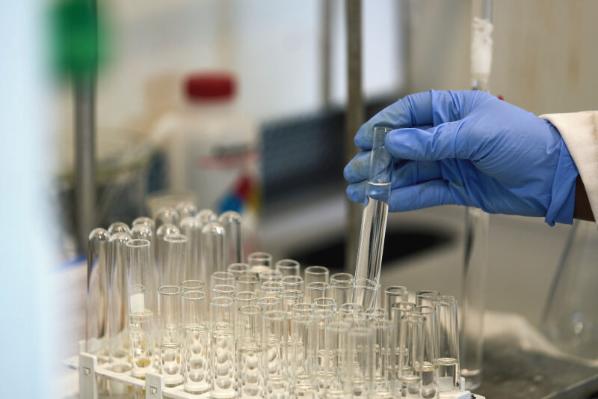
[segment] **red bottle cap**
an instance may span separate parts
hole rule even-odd
[[[217,100],[215,101],[230,100],[234,96],[236,89],[236,81],[232,75],[224,72],[214,72],[210,73],[198,73],[190,75],[186,78],[184,85],[186,95],[188,100],[194,101]]]

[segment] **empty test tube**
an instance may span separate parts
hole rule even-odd
[[[113,371],[122,372],[128,371],[130,366],[128,359],[129,335],[128,337],[129,308],[128,304],[129,302],[126,270],[127,272],[127,249],[126,244],[130,238],[129,234],[124,232],[118,232],[110,235],[109,247],[110,267],[110,276],[108,306],[108,328],[110,355],[110,359]]]
[[[89,273],[87,279],[86,316],[86,352],[97,355],[100,362],[107,361],[106,343],[108,315],[109,281],[108,282],[109,270],[108,248],[110,236],[106,229],[96,228],[90,233],[88,243],[88,255],[87,260]]]
[[[181,304],[180,287],[172,285],[164,285],[159,288],[158,295],[158,307],[160,323],[160,368],[165,386],[175,386],[181,384],[183,381],[182,369],[181,342],[179,331],[181,324]]]
[[[170,234],[165,236],[163,242],[163,250],[162,263],[160,271],[160,285],[178,285],[184,280],[183,273],[187,266],[188,256],[188,247],[189,243],[187,237],[181,234]]]
[[[187,291],[182,293],[182,308],[183,340],[182,355],[183,353],[184,387],[184,391],[195,394],[201,394],[209,391],[211,387],[209,378],[210,374],[209,365],[209,321],[206,297],[204,291]]]
[[[201,269],[205,275],[206,280],[214,271],[225,271],[224,254],[225,230],[218,222],[210,222],[202,227],[200,242],[200,252],[201,258],[200,265]]]
[[[238,263],[243,261],[242,219],[239,213],[232,211],[227,211],[220,215],[219,220],[225,231],[226,240],[224,254],[224,264],[228,266],[233,263]]]
[[[291,351],[289,357],[289,367],[294,388],[294,392],[297,397],[302,397],[311,398],[316,397],[317,389],[312,376],[313,371],[315,366],[314,361],[315,350],[313,349],[314,343],[314,338],[312,334],[312,325],[313,321],[311,305],[306,303],[299,303],[294,305],[291,314]]]
[[[342,305],[342,304],[351,302],[353,298],[353,294],[354,280],[353,275],[346,273],[335,273],[330,278],[330,295],[336,302],[338,307]]]
[[[217,297],[212,299],[210,306],[211,320],[212,325],[211,334],[211,360],[210,364],[212,373],[212,396],[216,398],[234,398],[237,396],[235,386],[236,372],[235,351],[234,322],[234,302],[232,298],[224,297]]]
[[[251,273],[255,273],[258,277],[261,272],[268,271],[271,269],[272,263],[272,255],[266,252],[254,252],[249,254],[247,259],[247,263],[249,264]]]
[[[347,356],[347,362],[351,365],[348,369],[347,375],[350,395],[354,398],[367,398],[371,394],[374,369],[374,329],[365,325],[351,327],[348,333]]]
[[[283,290],[295,290],[304,291],[304,282],[302,276],[290,275],[288,276],[284,276],[282,280],[283,288]]]
[[[191,201],[184,201],[178,203],[175,208],[180,218],[180,220],[182,220],[186,217],[191,217],[195,216],[197,212],[197,208],[193,202]]]
[[[412,399],[420,399],[421,385],[421,374],[419,370],[419,366],[423,361],[423,319],[422,315],[415,312],[408,312],[405,316],[401,318],[400,337],[400,347],[407,351],[407,353],[399,357],[399,362],[398,375],[399,383],[395,387],[395,396]]]
[[[263,357],[263,363],[266,392],[265,398],[290,398],[290,387],[288,371],[284,359],[286,359],[287,341],[286,315],[283,311],[277,310],[266,311],[262,315],[263,324],[262,333]]]
[[[169,207],[161,207],[157,212],[154,219],[155,223],[158,228],[164,224],[170,224],[175,226],[179,226],[178,225],[180,221],[180,216],[177,211],[173,208]]]
[[[277,261],[275,265],[275,269],[280,272],[284,276],[300,276],[300,264],[298,261],[291,259],[282,259]]]
[[[389,320],[377,318],[372,323],[372,327],[374,331],[374,358],[372,396],[374,398],[393,398],[392,390],[394,385],[392,363],[393,352],[392,347],[392,324]]]
[[[237,384],[239,388],[239,396],[242,398],[263,398],[264,392],[264,382],[262,362],[263,353],[262,334],[262,313],[260,307],[256,305],[245,305],[240,307],[238,313],[236,333],[237,375]]]
[[[350,329],[350,324],[343,321],[333,320],[325,326],[324,339],[324,352],[322,369],[320,376],[327,381],[326,392],[326,398],[335,399],[345,398],[349,396],[348,386],[349,382],[347,378],[349,372],[348,368],[351,366],[346,360],[346,354],[348,342],[348,333]]]
[[[306,287],[313,282],[320,282],[329,283],[329,271],[327,267],[321,266],[310,266],[304,269],[304,282]]]
[[[130,230],[127,224],[123,222],[114,222],[109,226],[108,231],[110,235],[118,233],[123,233],[130,234]]]
[[[282,281],[283,275],[280,271],[275,270],[271,269],[271,270],[264,271],[260,273],[259,272],[259,277],[260,281],[264,282],[267,281]]]
[[[229,272],[222,271],[213,272],[210,278],[211,286],[212,287],[213,287],[217,285],[227,285],[234,286],[235,282],[235,278],[233,274]]]
[[[230,273],[232,273],[236,280],[242,275],[247,273],[249,270],[249,265],[245,263],[233,263],[228,265],[227,270]]]
[[[201,267],[200,245],[201,231],[202,226],[195,217],[187,216],[180,221],[180,232],[188,238],[188,260],[185,268],[182,274],[182,280],[197,280],[206,282],[205,277],[202,272]]]
[[[421,389],[420,393],[423,398],[435,398],[438,390],[437,383],[437,375],[435,371],[435,361],[438,357],[437,352],[437,327],[436,316],[434,308],[426,306],[420,306],[415,309],[422,317],[422,335],[419,343],[422,354],[421,362],[417,364],[416,372],[418,372],[421,378]]]
[[[389,320],[391,317],[391,310],[393,305],[400,302],[404,302],[408,301],[408,296],[409,294],[407,288],[403,286],[390,286],[385,289],[385,299],[384,306],[387,310]]]
[[[280,298],[280,296],[283,290],[283,286],[281,281],[263,281],[260,286],[260,294],[259,292],[260,297],[276,297]]]
[[[387,127],[374,127],[372,137],[372,148],[370,154],[369,180],[366,192],[368,200],[367,206],[363,209],[355,276],[356,280],[368,279],[378,284],[380,276],[388,212],[388,203],[390,195],[392,159],[384,144],[386,135],[391,129]],[[355,293],[356,297],[354,301],[362,303],[367,308],[375,305],[365,303],[364,292],[356,288]]]
[[[330,285],[328,283],[319,281],[315,281],[308,284],[305,289],[306,295],[306,300],[308,303],[312,303],[318,298],[325,298],[329,296]]]
[[[235,284],[235,288],[239,291],[245,291],[258,292],[259,284],[259,280],[255,274],[251,273],[245,273],[236,278]]]

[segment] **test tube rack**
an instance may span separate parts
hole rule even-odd
[[[210,392],[199,394],[192,394],[185,391],[182,385],[175,387],[165,387],[162,378],[160,374],[150,372],[145,375],[145,379],[136,378],[127,373],[116,372],[111,370],[107,365],[100,365],[96,356],[83,351],[79,354],[77,367],[79,376],[79,399],[101,399],[98,387],[98,379],[103,378],[112,382],[119,383],[132,388],[143,389],[145,399],[161,399],[165,398],[178,399],[197,399],[210,398]],[[474,394],[467,391],[460,392],[440,393],[439,399],[485,399],[482,395]]]

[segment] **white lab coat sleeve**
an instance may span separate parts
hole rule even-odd
[[[595,217],[598,217],[598,111],[583,111],[583,112],[542,115],[541,117],[546,119],[552,123],[558,130],[563,138],[580,174],[582,180],[586,189],[591,208]]]

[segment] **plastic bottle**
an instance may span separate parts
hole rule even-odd
[[[153,140],[165,150],[169,181],[168,187],[171,192],[191,191],[197,195],[199,208],[208,208],[218,212],[229,210],[241,212],[246,204],[248,195],[238,188],[245,186],[248,179],[255,180],[257,159],[256,153],[257,131],[255,124],[248,117],[237,111],[235,106],[236,82],[232,75],[222,72],[189,74],[183,81],[184,102],[177,110],[166,114],[158,120],[152,133]]]

